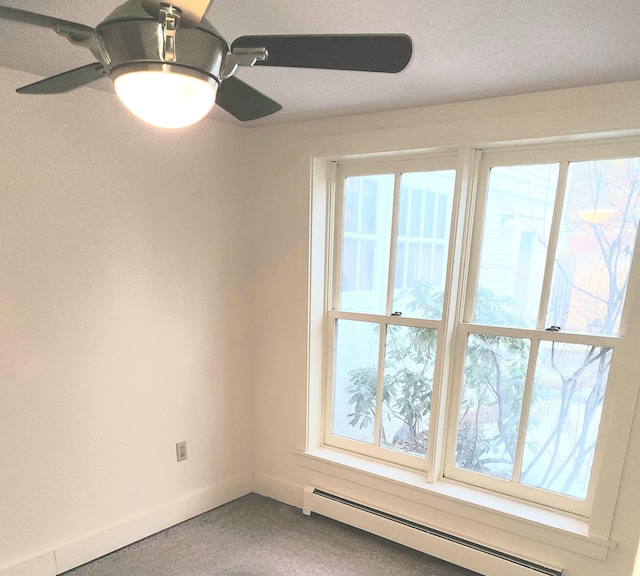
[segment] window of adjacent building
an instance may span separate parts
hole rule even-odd
[[[379,162],[338,164],[333,219],[334,236],[330,267],[332,281],[328,312],[328,377],[325,444],[429,472],[431,477],[443,477],[587,516],[593,487],[591,470],[597,450],[603,404],[607,394],[610,367],[624,332],[625,309],[640,214],[640,157],[622,144],[475,151],[478,169],[460,171],[457,155]]]

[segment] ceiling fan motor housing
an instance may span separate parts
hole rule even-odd
[[[139,0],[133,0],[124,4],[95,28],[103,49],[103,55],[97,54],[109,76],[113,79],[128,72],[146,70],[155,71],[178,72],[182,69],[190,75],[199,77],[211,83],[220,84],[225,60],[230,50],[229,45],[210,23],[203,19],[197,28],[176,28],[175,33],[175,51],[171,58],[167,58],[164,53],[165,35],[162,25],[140,9]]]

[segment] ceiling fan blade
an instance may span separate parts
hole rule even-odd
[[[91,64],[67,71],[62,73],[19,88],[15,91],[21,94],[57,94],[67,92],[82,86],[106,76],[106,72],[102,64],[96,62]]]
[[[245,36],[237,38],[232,44],[232,48],[265,47],[269,55],[266,60],[256,62],[256,65],[312,68],[394,73],[404,70],[412,56],[412,42],[409,36],[402,34],[366,34],[362,35],[291,35],[269,36]]]
[[[170,4],[181,11],[180,23],[180,27],[187,28],[192,28],[197,26],[205,15],[213,0],[142,0],[142,5],[147,12],[158,19],[161,4]]]
[[[228,112],[239,120],[244,121],[253,120],[264,117],[279,111],[283,106],[237,78],[233,76],[222,81],[217,93],[216,104]]]
[[[0,7],[0,18],[52,29],[57,32],[63,31],[65,36],[71,36],[76,35],[78,40],[90,38],[94,36],[95,30],[88,26],[70,21],[44,15],[10,7]]]

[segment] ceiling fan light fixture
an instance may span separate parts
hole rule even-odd
[[[197,75],[190,70],[181,71],[165,70],[134,69],[120,74],[114,78],[114,85],[117,96],[132,113],[142,120],[156,127],[174,129],[187,127],[198,123],[210,113],[215,103],[218,85],[214,78],[203,75]]]

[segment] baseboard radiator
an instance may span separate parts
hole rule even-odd
[[[317,513],[393,541],[471,570],[490,576],[562,576],[562,570],[539,564],[465,539],[388,513],[328,492],[312,486],[307,486],[304,491],[303,510],[305,514]]]

